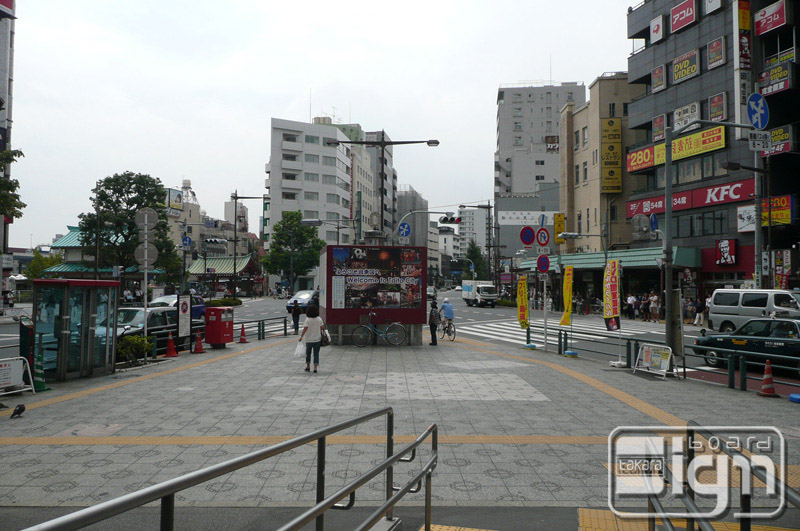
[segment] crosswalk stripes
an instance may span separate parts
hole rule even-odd
[[[526,330],[521,328],[516,320],[477,323],[457,324],[457,331],[464,334],[509,342],[517,344],[524,343],[527,338]],[[570,332],[570,337],[577,341],[584,340],[590,341],[607,340],[612,340],[618,337],[617,333],[607,331],[603,323],[589,324],[578,324],[571,327],[560,327],[556,324],[548,323],[548,344],[558,344],[558,329]],[[531,342],[544,342],[544,326],[543,319],[531,321]],[[642,334],[651,333],[651,330],[633,329],[621,331],[620,335],[626,340]]]

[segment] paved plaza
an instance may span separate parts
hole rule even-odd
[[[303,360],[293,357],[296,339],[289,335],[197,355],[182,353],[178,359],[108,376],[55,384],[51,392],[0,399],[8,406],[25,403],[28,409],[21,419],[9,419],[11,409],[0,411],[0,516],[9,507],[78,507],[94,504],[386,406],[395,408],[396,449],[436,422],[440,433],[440,459],[432,482],[435,506],[607,508],[607,437],[614,428],[625,425],[682,425],[691,419],[702,424],[766,425],[779,427],[788,439],[791,482],[796,489],[800,458],[800,405],[701,382],[639,376],[595,361],[463,339],[439,342],[437,347],[386,348],[324,347],[319,374],[305,373]],[[314,503],[316,448],[308,445],[178,494],[176,505],[199,507],[308,507]],[[343,485],[383,460],[386,423],[376,420],[328,438],[327,493]],[[358,491],[357,505],[376,506],[384,497],[383,475]],[[396,482],[415,473],[430,453],[426,442],[421,459],[396,467]],[[421,505],[422,494],[408,495],[405,505]]]

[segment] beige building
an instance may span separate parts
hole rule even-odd
[[[428,281],[429,285],[433,283],[433,279],[435,275],[434,271],[441,271],[440,257],[441,257],[440,248],[440,240],[438,223],[435,221],[429,221],[428,230],[427,252],[428,272]]]
[[[628,130],[627,106],[631,99],[643,93],[645,89],[640,85],[629,85],[626,72],[603,73],[589,85],[589,101],[582,104],[568,103],[562,108],[559,131],[560,157],[560,211],[565,213],[566,231],[589,235],[559,245],[561,254],[579,252],[602,252],[604,248],[602,233],[607,222],[609,249],[626,247],[631,240],[632,231],[625,217],[625,198],[638,187],[625,171],[625,147],[645,141],[644,132]]]

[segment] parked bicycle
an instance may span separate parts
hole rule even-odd
[[[447,336],[450,341],[454,341],[456,334],[456,328],[453,322],[451,321],[445,325],[443,322],[441,326],[439,326],[437,331],[439,339],[444,339],[445,335]]]
[[[403,344],[406,338],[407,332],[404,326],[398,323],[387,320],[387,325],[383,332],[379,330],[371,323],[372,317],[378,315],[371,311],[367,317],[365,324],[360,325],[353,330],[351,337],[353,344],[359,347],[363,347],[372,344],[374,336],[383,339],[392,345],[397,346]]]

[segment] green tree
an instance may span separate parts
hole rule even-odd
[[[120,264],[126,268],[137,264],[134,254],[136,248],[140,243],[138,227],[135,222],[135,214],[140,208],[149,207],[156,211],[159,219],[152,233],[153,237],[152,242],[159,254],[155,266],[165,271],[165,282],[179,282],[182,274],[182,262],[176,251],[174,242],[170,239],[166,213],[165,201],[166,191],[160,180],[149,175],[130,172],[125,172],[107,177],[98,182],[91,200],[94,207],[93,211],[79,214],[83,254],[94,257],[99,231],[99,268],[105,268]]]
[[[268,251],[262,260],[265,270],[270,274],[276,275],[283,271],[285,276],[289,276],[290,271],[293,271],[293,277],[289,279],[292,287],[294,287],[297,277],[308,274],[314,267],[319,266],[319,254],[326,244],[323,240],[318,237],[316,227],[301,225],[302,215],[301,211],[283,211],[282,220],[275,224]]]
[[[476,280],[486,280],[489,278],[487,265],[479,247],[473,238],[471,239],[466,252],[466,258],[472,261],[475,267]],[[472,279],[471,270],[468,274],[465,270],[464,278],[468,279]]]
[[[22,202],[18,193],[19,184],[18,180],[10,178],[7,174],[6,170],[8,166],[24,155],[20,150],[5,150],[0,153],[0,171],[4,172],[0,180],[0,213],[4,214],[12,218],[20,218],[22,215],[22,209],[28,205]]]
[[[33,259],[29,264],[24,271],[24,275],[29,279],[38,279],[44,277],[44,271],[49,268],[63,262],[63,258],[61,254],[55,253],[46,256],[37,250],[35,250]]]

